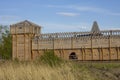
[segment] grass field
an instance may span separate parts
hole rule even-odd
[[[5,62],[0,62],[0,80],[120,80],[120,63],[92,63],[88,62],[84,63],[72,62],[69,61],[63,62],[59,65],[55,66],[52,66],[52,67],[47,64],[40,63],[36,62],[23,62],[7,61],[3,61]]]

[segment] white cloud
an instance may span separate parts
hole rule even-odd
[[[69,16],[72,17],[80,15],[77,13],[65,12],[58,12],[55,14],[58,14],[64,16]]]
[[[46,7],[53,8],[58,8],[71,9],[82,11],[87,11],[98,12],[107,11],[104,9],[90,6],[83,6],[71,5],[49,5]]]
[[[120,16],[120,12],[116,13],[117,12],[110,11],[110,10],[97,7],[89,6],[84,6],[70,5],[49,5],[46,7],[53,8],[60,8],[67,9],[71,9],[83,12],[92,12],[104,14],[109,15],[116,16]]]
[[[95,12],[101,13],[102,12],[106,12],[107,10],[95,7],[87,6],[74,6],[73,8],[80,11],[84,11]]]
[[[79,7],[75,7],[73,8],[80,11],[93,12],[109,15],[114,16],[120,16],[120,13],[113,12],[109,10],[95,7],[84,7],[86,6],[82,7],[78,6]]]

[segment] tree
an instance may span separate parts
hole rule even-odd
[[[12,55],[12,39],[10,35],[9,27],[7,26],[0,25],[0,57],[3,59],[11,59]]]

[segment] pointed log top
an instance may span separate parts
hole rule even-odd
[[[100,31],[99,27],[96,21],[94,21],[93,24],[91,31],[93,33],[99,33]]]

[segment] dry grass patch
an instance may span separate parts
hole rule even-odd
[[[69,62],[67,63],[63,63],[59,66],[56,66],[52,67],[48,65],[44,64],[38,64],[31,62],[19,62],[19,63],[8,61],[9,62],[2,63],[0,66],[0,80],[87,80],[85,79],[90,80],[95,80],[89,75],[89,71],[87,71],[87,69],[82,68],[78,69],[77,66],[73,66],[73,64]]]
[[[48,64],[32,62],[18,62],[10,61],[0,62],[0,80],[120,80],[120,63],[88,63],[80,63],[72,62],[66,61],[68,62],[63,62],[59,65],[55,66],[51,66]]]

